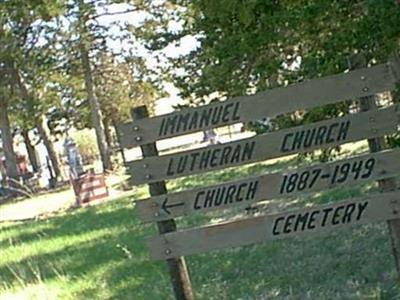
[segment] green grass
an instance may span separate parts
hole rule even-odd
[[[142,224],[138,219],[131,200],[146,197],[145,191],[142,187],[132,199],[126,198],[96,206],[72,210],[45,220],[0,224],[0,299],[114,299],[155,300],[174,299],[165,261],[149,261],[144,238],[157,233],[154,224]],[[400,299],[400,291],[396,281],[396,275],[386,223],[374,223],[313,238],[296,238],[201,254],[186,257],[196,299],[244,299]],[[170,183],[169,188],[173,191],[251,175],[280,170],[288,167],[287,162],[279,162],[272,164],[260,164],[178,180]],[[307,195],[283,201],[276,200],[277,204],[282,204],[282,209],[292,209],[307,202],[323,203],[360,195],[375,186],[367,185],[360,187],[327,191],[312,197]],[[229,212],[205,214],[179,220],[179,228],[197,226],[218,217],[235,215],[244,211],[239,209]]]

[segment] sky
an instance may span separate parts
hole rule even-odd
[[[118,34],[118,28],[111,26],[113,22],[118,21],[122,23],[126,23],[135,26],[137,26],[145,20],[146,14],[142,12],[133,12],[125,14],[99,17],[98,21],[101,23],[99,24],[110,27],[113,34]],[[181,39],[179,47],[171,45],[165,48],[164,53],[169,57],[176,57],[187,54],[192,50],[199,46],[199,44],[195,37],[191,36],[188,36]],[[110,13],[123,11],[129,9],[130,6],[126,4],[113,4],[108,7]],[[113,49],[126,49],[130,46],[127,44],[122,44],[117,41],[111,41],[110,39],[109,44]],[[178,22],[170,22],[169,24],[171,31],[179,31],[183,28]],[[148,52],[144,47],[138,47],[138,53],[142,55],[148,55],[149,62],[153,63],[151,55]]]
[[[113,26],[113,22],[119,21],[122,25],[124,23],[135,26],[139,26],[144,21],[147,16],[144,12],[132,12],[124,14],[103,16],[98,19],[99,23],[104,26],[110,28],[110,33],[117,35],[121,34],[117,26]],[[166,57],[175,58],[187,54],[201,45],[194,36],[186,36],[180,40],[179,46],[171,44],[161,51]],[[159,99],[158,104],[158,111],[161,113],[167,113],[172,111],[172,105],[175,105],[183,100],[178,96],[179,90],[171,83],[165,82],[164,87],[170,96],[166,98]],[[135,46],[134,53],[145,58],[147,65],[151,68],[158,66],[160,63],[156,58],[158,52],[151,54],[143,45],[137,44]],[[127,52],[132,49],[132,45],[124,41],[109,39],[107,42],[109,47],[118,52]],[[130,6],[126,4],[114,4],[109,6],[108,7],[108,11],[112,13],[128,10]],[[182,29],[182,25],[177,22],[170,21],[169,26],[171,31],[179,31]],[[162,58],[161,63],[167,63]],[[105,12],[99,9],[99,13]]]

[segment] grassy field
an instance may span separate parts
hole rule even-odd
[[[156,234],[155,226],[151,224],[140,224],[131,201],[146,196],[145,188],[140,188],[132,198],[124,198],[96,206],[67,211],[45,220],[5,223],[0,224],[0,299],[112,299],[155,300],[174,299],[165,263],[149,261],[144,237]],[[400,290],[396,282],[396,274],[386,224],[376,223],[336,232],[314,238],[296,238],[213,252],[186,257],[196,298],[206,300],[243,299],[400,299]],[[172,182],[169,186],[172,191],[258,173],[271,172],[287,168],[287,162],[270,162],[223,172],[218,172]],[[303,206],[305,202],[322,203],[360,195],[369,189],[375,189],[372,184],[349,189],[341,189],[324,192],[317,197],[303,196],[299,198],[275,201],[274,206],[282,210]],[[243,208],[231,212],[216,213],[179,220],[178,227],[184,228],[245,214]]]

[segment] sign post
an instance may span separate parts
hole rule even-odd
[[[400,280],[400,218],[387,221],[395,264],[398,276]],[[359,98],[359,107],[361,112],[375,111],[378,109],[377,104],[377,95],[375,94],[364,96]],[[385,135],[379,135],[381,136],[372,137],[367,139],[370,153],[378,152],[388,148],[388,146],[385,140]],[[387,177],[383,179],[377,180],[379,187],[383,192],[392,191],[396,189],[396,181],[394,177]],[[400,79],[399,75],[400,65],[400,59],[398,55],[394,54],[388,63],[392,70],[394,77],[398,80]],[[365,56],[359,56],[359,63],[354,57],[350,65],[354,68],[364,67],[366,63]],[[397,199],[393,201],[398,201]]]
[[[391,242],[393,255],[398,276],[400,276],[400,219],[387,220]],[[383,135],[379,137],[373,138],[368,139],[369,149],[371,153],[381,151],[387,148],[387,144]],[[376,100],[375,96],[368,96],[360,99],[360,110],[363,111],[377,110]],[[382,179],[377,181],[380,188],[384,191],[391,191],[396,189],[396,181],[394,177]],[[395,202],[400,201],[396,199]]]
[[[184,258],[182,257],[177,257],[173,258],[170,258],[166,260],[168,266],[171,279],[176,299],[179,300],[193,300],[193,294],[190,279]],[[176,231],[176,222],[172,219],[161,221],[156,223],[160,234],[164,234]],[[157,182],[149,183],[149,191],[151,196],[157,196],[167,194],[167,189],[164,181]],[[151,157],[158,156],[158,151],[155,142],[139,146],[142,151],[143,157]],[[148,112],[145,106],[141,106],[133,109],[131,113],[133,120],[138,120],[148,118]]]
[[[400,193],[393,178],[400,174],[400,149],[385,150],[385,135],[399,132],[400,116],[400,104],[393,104],[378,110],[374,98],[379,93],[392,91],[400,81],[400,61],[398,58],[385,64],[312,80],[247,96],[150,118],[144,106],[132,110],[133,121],[120,125],[122,148],[141,147],[143,159],[127,162],[126,166],[134,184],[148,183],[151,197],[138,202],[136,206],[140,219],[145,222],[157,222],[160,235],[150,238],[148,242],[152,259],[167,260],[176,300],[192,300],[193,296],[189,276],[183,256],[208,251],[297,236],[313,235],[354,225],[387,220],[397,269],[400,275]],[[190,133],[276,115],[341,102],[349,99],[360,99],[361,112],[301,126],[283,129],[241,140],[159,156],[155,141]],[[340,160],[230,181],[169,194],[166,189],[165,180],[214,171],[261,161],[340,145],[367,139],[371,153]],[[312,193],[336,187],[352,186],[378,180],[382,192],[318,206],[308,206],[299,210],[226,221],[222,223],[178,231],[174,218],[212,211],[248,206],[253,203],[307,193]]]

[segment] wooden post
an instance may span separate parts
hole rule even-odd
[[[179,258],[167,259],[167,263],[176,299],[179,300],[194,300],[190,279],[184,258],[180,256]],[[151,196],[155,196],[167,194],[167,189],[164,181],[154,182],[149,184],[149,191]],[[166,221],[157,222],[158,229],[160,234],[176,231],[176,225],[175,220],[171,219]],[[158,156],[158,150],[154,142],[140,146],[143,154],[143,157]],[[143,106],[132,109],[131,114],[134,121],[148,117],[148,112],[146,106]],[[140,131],[140,128],[135,129]]]
[[[398,274],[398,278],[400,281],[400,219],[395,219],[387,221],[391,242],[393,255],[395,260],[396,269]],[[378,152],[388,147],[384,136],[368,139],[368,143],[370,152]],[[375,95],[373,96],[363,97],[359,98],[359,106],[361,111],[377,110],[376,97]],[[367,63],[365,56],[361,53],[349,59],[349,67],[353,69],[362,67],[366,67]],[[378,180],[379,187],[384,191],[388,191],[396,189],[396,183],[395,178],[386,178],[388,179]],[[398,65],[400,61],[397,55],[395,53],[391,59],[391,65],[389,65],[397,78],[399,79],[399,69]],[[360,80],[365,80],[365,78],[360,78]]]
[[[392,250],[394,256],[396,268],[398,273],[399,281],[400,279],[400,219],[396,219],[387,221],[390,236],[391,240]],[[370,152],[376,152],[381,151],[389,147],[386,142],[384,136],[368,139],[369,148]],[[377,108],[376,100],[375,96],[366,97],[360,98],[360,111],[376,110]],[[378,182],[379,186],[382,191],[388,191],[397,189],[396,182],[395,178],[389,178],[387,179],[379,180]]]

